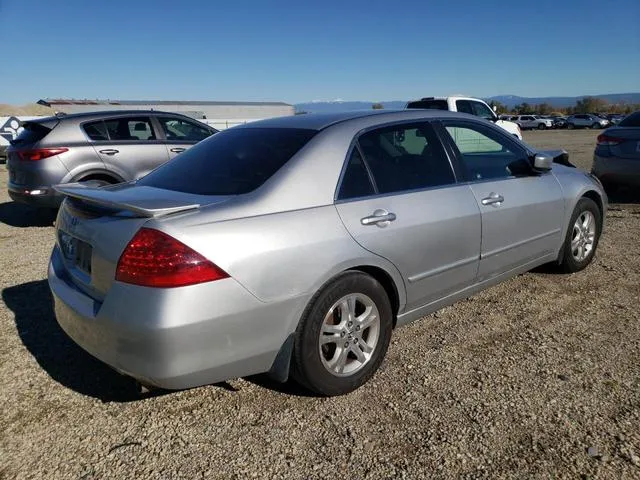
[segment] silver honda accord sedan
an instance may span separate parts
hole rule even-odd
[[[312,391],[325,395],[345,394],[363,385],[376,371],[385,357],[393,329],[539,265],[551,264],[561,272],[578,272],[594,259],[608,200],[598,179],[570,165],[566,152],[538,152],[489,122],[468,115],[441,111],[404,110],[301,115],[256,122],[214,135],[136,182],[99,188],[75,184],[56,187],[65,197],[56,222],[56,241],[48,272],[58,322],[68,335],[89,353],[142,384],[169,389],[181,389],[264,372],[283,382],[291,376]]]

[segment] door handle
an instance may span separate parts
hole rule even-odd
[[[185,148],[175,147],[177,148],[171,148],[170,151],[174,153],[181,153],[185,151],[187,149]]]
[[[120,152],[116,149],[102,149],[104,150],[100,150],[100,153],[108,155],[114,155]]]
[[[499,206],[503,201],[504,203],[504,197],[501,195],[491,192],[489,196],[481,200],[482,205],[494,205]]]
[[[361,219],[361,224],[366,226],[371,225],[376,225],[380,227],[386,227],[388,224],[396,219],[396,215],[395,214],[382,209],[376,209],[371,216],[368,216]]]

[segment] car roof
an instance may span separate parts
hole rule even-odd
[[[142,110],[132,109],[126,110],[109,110],[86,112],[67,114],[60,114],[49,117],[35,119],[31,121],[40,123],[55,120],[59,121],[82,120],[99,119],[115,117],[126,115],[144,115],[155,114],[180,116],[187,118],[192,118],[179,113],[156,110]]]
[[[441,110],[419,109],[412,109],[408,110],[365,110],[349,111],[334,113],[309,113],[290,116],[279,117],[258,121],[251,122],[233,128],[295,128],[317,130],[322,130],[330,126],[340,123],[369,120],[375,117],[382,123],[393,121],[400,121],[405,119],[455,117],[463,116],[472,118],[476,118],[463,114]]]

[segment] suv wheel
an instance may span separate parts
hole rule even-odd
[[[568,129],[570,130],[575,128],[575,125],[572,123],[568,123],[567,126]]]
[[[538,125],[538,129],[540,130],[544,130],[546,127],[547,126],[543,123],[541,123]]]
[[[599,124],[598,123],[594,123],[591,125],[591,129],[595,129],[599,128]]]
[[[308,306],[296,333],[293,358],[293,377],[315,393],[329,396],[349,393],[367,382],[374,374],[384,359],[392,334],[392,311],[389,299],[383,287],[372,277],[362,272],[345,272],[317,293]]]

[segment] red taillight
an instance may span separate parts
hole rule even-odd
[[[613,146],[618,144],[624,141],[624,140],[616,137],[612,137],[604,134],[602,134],[597,137],[597,145],[608,146]]]
[[[53,156],[63,153],[68,151],[68,148],[45,148],[41,149],[22,150],[17,152],[18,156],[23,160],[33,161],[37,161]]]
[[[170,288],[197,284],[227,278],[228,274],[214,264],[192,249],[169,235],[154,229],[142,228],[136,234],[126,247],[118,262],[116,273],[116,280],[126,283],[150,287]]]

